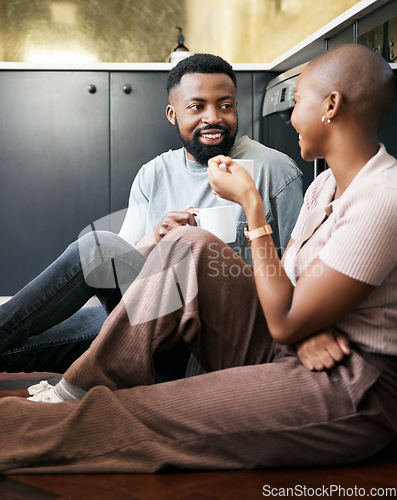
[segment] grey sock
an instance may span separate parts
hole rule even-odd
[[[54,389],[56,393],[59,397],[65,401],[80,400],[84,397],[87,392],[83,389],[77,386],[73,385],[68,382],[63,378],[55,385]]]

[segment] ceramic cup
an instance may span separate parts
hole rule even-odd
[[[235,205],[227,205],[224,206],[204,208],[200,208],[197,215],[201,228],[205,229],[212,233],[226,243],[230,243],[236,241],[236,229],[237,225]]]
[[[255,166],[255,161],[250,159],[233,159],[233,161],[244,168],[251,176],[254,180]]]
[[[233,161],[234,162],[243,167],[251,176],[254,180],[255,166],[255,161],[250,159],[232,159]],[[226,165],[222,163],[219,165],[220,169],[226,172]]]
[[[250,175],[254,180],[255,166],[255,161],[250,159],[233,159],[233,161],[245,169]],[[226,172],[226,165],[222,163],[218,167],[225,172]],[[222,200],[223,198],[217,195],[218,199]]]

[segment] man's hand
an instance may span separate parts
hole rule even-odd
[[[198,212],[198,209],[190,207],[182,212],[173,211],[168,213],[154,229],[154,235],[156,239],[157,243],[171,230],[176,227],[188,225],[195,226],[197,225],[194,216],[194,214]]]
[[[320,371],[334,367],[336,363],[341,361],[345,355],[350,355],[351,352],[346,338],[334,330],[331,330],[315,334],[299,342],[296,346],[298,355],[304,366],[311,371]]]

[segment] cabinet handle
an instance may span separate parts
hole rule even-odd
[[[125,94],[130,94],[132,91],[131,85],[129,84],[125,84],[127,85],[124,85],[122,89]]]
[[[92,84],[88,86],[88,92],[92,94],[93,94],[97,91],[97,87],[94,85]]]

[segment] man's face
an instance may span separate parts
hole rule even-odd
[[[178,133],[187,152],[188,158],[206,166],[209,159],[219,154],[228,155],[234,143],[238,126],[236,89],[228,74],[216,74],[188,73],[183,76],[179,85],[170,92],[170,103],[167,107],[167,117],[172,124],[176,125]]]

